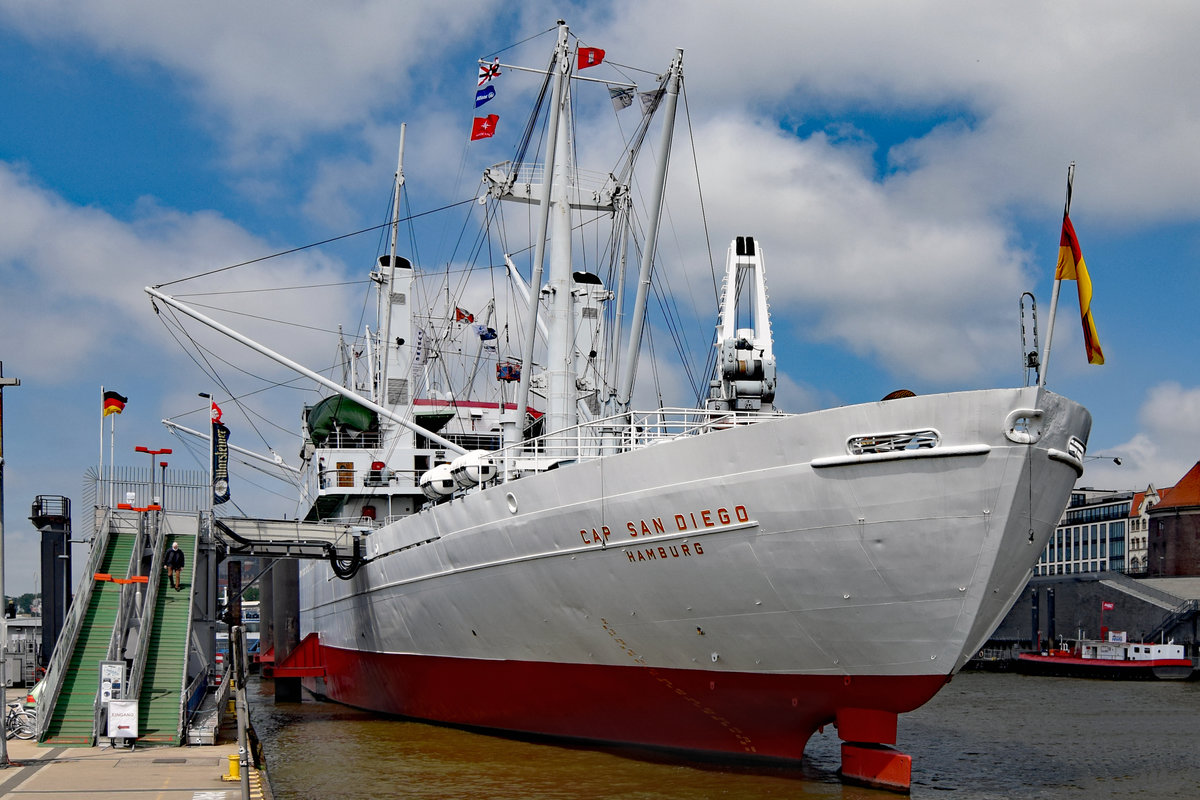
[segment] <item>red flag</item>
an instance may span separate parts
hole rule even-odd
[[[580,47],[578,51],[578,69],[583,69],[597,65],[603,62],[605,54],[603,49],[591,47]]]
[[[221,422],[222,411],[215,401],[212,401],[210,413],[212,422],[217,423]]]
[[[498,121],[498,115],[493,114],[486,117],[474,117],[471,141],[492,137],[495,132],[495,128]]]
[[[1088,362],[1092,364],[1105,364],[1104,356],[1100,346],[1090,307],[1092,296],[1092,288],[1074,228],[1068,216],[1064,214],[1064,218],[1060,243],[1060,251],[1055,278],[1059,280],[1076,280],[1082,321],[1084,340]]]
[[[1102,601],[1102,610],[1115,610],[1115,603],[1108,601]]]
[[[474,316],[466,310],[459,307],[455,307],[455,321],[459,322],[474,323]]]

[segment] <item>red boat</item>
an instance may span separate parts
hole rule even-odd
[[[1092,640],[1079,640],[1072,649],[1050,649],[1040,653],[1026,652],[1018,654],[1015,666],[1019,672],[1027,674],[1110,679],[1184,680],[1193,676],[1194,662],[1185,656],[1184,646],[1172,643],[1160,644],[1124,641],[1124,634],[1113,632],[1108,641]]]

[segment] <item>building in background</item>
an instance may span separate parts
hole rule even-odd
[[[1127,539],[1135,493],[1131,491],[1113,491],[1084,488],[1073,492],[1059,524],[1034,568],[1034,576],[1052,576],[1113,571],[1125,572],[1127,568]]]
[[[1132,500],[1127,538],[1127,564],[1126,573],[1133,576],[1143,576],[1147,573],[1148,557],[1149,509],[1165,498],[1170,489],[1157,490],[1151,483],[1144,491],[1135,493]]]
[[[1149,509],[1147,560],[1145,574],[1149,577],[1200,576],[1200,462],[1197,462],[1158,504]]]

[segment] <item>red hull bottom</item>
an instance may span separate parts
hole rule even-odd
[[[531,662],[481,660],[362,652],[324,646],[322,650],[327,675],[317,692],[335,701],[373,711],[450,724],[607,743],[617,743],[744,758],[800,759],[811,733],[842,716],[842,738],[863,742],[895,743],[895,715],[925,704],[949,679],[944,675],[906,676],[810,676]],[[885,721],[879,728],[859,722],[876,717]],[[846,721],[853,719],[856,731],[852,734]]]

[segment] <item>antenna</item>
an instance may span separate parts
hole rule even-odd
[[[1020,323],[1022,343],[1022,362],[1024,373],[1024,387],[1031,386],[1031,374],[1033,384],[1040,384],[1040,364],[1037,319],[1036,299],[1031,292],[1025,291],[1020,298]],[[1029,297],[1029,310],[1026,309],[1026,297]],[[1027,325],[1027,315],[1029,320]]]

